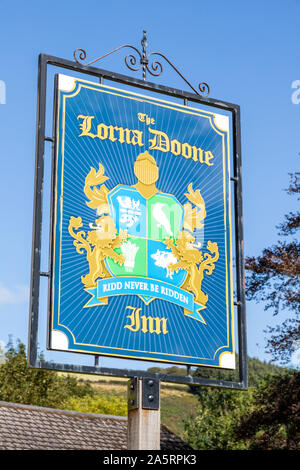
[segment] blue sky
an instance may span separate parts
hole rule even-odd
[[[300,136],[300,105],[292,102],[293,82],[300,79],[299,19],[300,5],[296,0],[237,1],[233,0],[205,2],[201,0],[163,2],[156,0],[147,3],[134,0],[129,2],[93,0],[79,1],[12,1],[0,4],[0,80],[2,93],[5,88],[5,105],[0,97],[0,149],[1,169],[0,173],[1,227],[0,237],[1,251],[0,276],[0,340],[7,342],[10,334],[27,344],[33,201],[37,75],[38,56],[41,52],[72,60],[74,50],[79,47],[84,48],[91,60],[123,44],[131,44],[139,48],[143,29],[147,29],[149,52],[158,51],[166,55],[194,86],[204,80],[210,84],[212,98],[240,104],[241,108],[245,255],[258,255],[263,248],[276,242],[278,238],[276,226],[287,212],[295,207],[296,202],[283,191],[289,184],[288,173],[299,170]],[[265,353],[264,329],[266,325],[278,323],[287,317],[283,311],[274,319],[271,311],[265,312],[262,305],[247,302],[248,351],[250,356],[269,360]],[[124,65],[124,54],[120,53],[102,60],[101,67],[141,78],[140,74],[131,73]],[[185,83],[165,64],[163,74],[156,82],[188,90]],[[85,362],[86,358],[75,357],[73,361]]]

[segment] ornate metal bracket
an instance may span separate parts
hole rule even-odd
[[[203,95],[208,96],[210,91],[209,85],[205,82],[201,82],[198,86],[200,93],[190,83],[179,71],[169,59],[163,54],[158,52],[146,53],[148,43],[145,29],[143,32],[143,37],[141,42],[142,48],[142,53],[135,47],[128,44],[122,45],[98,58],[86,64],[88,66],[95,63],[121,49],[126,48],[132,49],[137,55],[133,53],[129,54],[125,57],[125,63],[128,68],[133,71],[138,71],[142,68],[143,80],[146,81],[146,74],[147,72],[154,76],[159,76],[163,71],[163,65],[157,60],[153,59],[149,60],[150,57],[155,55],[163,58],[180,76],[197,95]],[[78,48],[73,53],[74,58],[77,63],[81,63],[87,58],[86,50]]]

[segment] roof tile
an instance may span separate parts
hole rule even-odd
[[[61,410],[57,410],[27,405],[0,402],[0,450],[24,450],[28,449],[41,450],[75,450],[79,449],[86,450],[127,450],[127,418],[123,417],[100,415]],[[161,429],[161,450],[171,451],[178,450],[192,450],[189,446],[162,424]]]

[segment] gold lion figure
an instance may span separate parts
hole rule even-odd
[[[123,242],[127,240],[128,236],[127,231],[121,231],[117,235],[114,220],[109,216],[103,216],[95,220],[96,225],[90,224],[90,226],[93,230],[86,232],[82,230],[78,231],[83,225],[81,217],[75,217],[71,216],[68,229],[70,234],[74,239],[73,243],[78,253],[82,254],[84,249],[86,252],[86,257],[89,264],[89,272],[86,276],[81,276],[82,283],[87,287],[94,287],[98,277],[102,278],[111,277],[105,265],[105,257],[110,257],[117,263],[121,265],[125,262],[124,256],[113,251],[120,247]]]
[[[166,239],[165,243],[172,252],[174,256],[178,259],[178,262],[173,264],[169,264],[168,269],[172,272],[182,269],[186,270],[187,274],[187,278],[182,288],[193,292],[195,296],[195,302],[205,306],[208,300],[208,295],[203,292],[201,287],[205,272],[209,275],[211,275],[219,258],[218,246],[216,242],[207,241],[207,248],[210,253],[204,253],[193,247],[195,240],[195,238],[188,232],[184,230],[179,233],[178,239],[175,241],[171,238]]]

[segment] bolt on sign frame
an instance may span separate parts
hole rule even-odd
[[[36,150],[35,185],[33,231],[31,286],[28,351],[29,367],[112,376],[150,378],[167,382],[180,383],[245,390],[248,388],[247,367],[246,326],[244,280],[243,226],[242,209],[241,156],[240,121],[240,109],[238,105],[201,96],[196,91],[192,93],[150,82],[145,80],[145,70],[149,66],[144,53],[141,62],[143,68],[144,76],[143,80],[101,69],[90,64],[86,65],[52,56],[41,54],[39,57]],[[176,355],[174,351],[165,359],[161,353],[154,354],[148,351],[149,357],[145,357],[145,351],[135,351],[131,355],[129,347],[124,346],[125,354],[117,354],[116,349],[110,346],[102,349],[88,345],[78,347],[75,340],[69,350],[71,352],[94,354],[97,358],[102,355],[114,357],[123,357],[127,359],[149,360],[153,362],[161,361],[166,363],[183,364],[187,365],[187,376],[181,376],[159,373],[153,373],[141,370],[132,370],[101,367],[95,362],[95,366],[67,364],[43,360],[38,355],[38,335],[40,284],[41,276],[46,276],[48,280],[48,349],[68,351],[68,347],[56,347],[54,337],[59,329],[60,322],[56,298],[57,298],[56,289],[61,289],[56,280],[61,267],[56,257],[57,250],[55,244],[61,235],[61,228],[62,218],[58,224],[56,219],[63,216],[59,212],[62,191],[57,174],[61,177],[62,167],[58,156],[61,155],[60,132],[62,128],[62,119],[66,119],[59,104],[60,97],[75,96],[79,89],[86,90],[93,87],[95,93],[103,98],[105,92],[109,100],[120,99],[120,95],[123,100],[130,102],[131,114],[135,113],[135,120],[138,120],[136,111],[141,109],[138,104],[145,103],[150,106],[144,106],[145,111],[155,109],[168,108],[166,117],[170,120],[174,116],[181,114],[185,116],[189,113],[193,120],[209,116],[208,120],[216,132],[223,136],[222,126],[226,117],[226,112],[229,117],[225,122],[230,122],[230,133],[228,124],[224,126],[231,135],[233,172],[232,176],[228,165],[224,171],[224,186],[230,191],[230,181],[233,185],[233,206],[234,210],[233,235],[235,243],[235,264],[236,268],[235,279],[236,301],[233,301],[233,292],[231,266],[226,268],[226,282],[231,285],[225,287],[228,302],[227,325],[226,335],[231,338],[227,345],[228,347],[224,355],[230,362],[221,361],[221,353],[218,357],[219,363],[207,360],[189,359],[189,353]],[[189,253],[187,249],[192,244],[206,249],[206,253],[198,251],[198,264],[204,260],[211,260],[206,270],[211,276],[221,257],[221,242],[217,243],[212,239],[207,242],[201,234],[201,229],[205,223],[204,219],[206,214],[205,203],[197,187],[187,186],[185,179],[182,190],[187,197],[186,204],[184,208],[172,194],[165,194],[159,191],[149,195],[144,193],[144,200],[138,201],[127,196],[140,197],[140,192],[143,188],[143,182],[149,185],[149,181],[145,181],[145,169],[142,165],[146,165],[148,178],[152,172],[153,181],[157,182],[157,163],[159,150],[164,153],[173,149],[172,158],[186,162],[188,158],[195,161],[201,160],[208,168],[212,166],[213,153],[207,148],[203,149],[192,144],[174,139],[166,143],[167,133],[155,129],[155,119],[145,112],[140,114],[139,120],[143,121],[144,131],[152,132],[151,146],[149,152],[142,148],[143,138],[142,131],[135,130],[131,136],[136,147],[140,145],[141,149],[135,153],[134,171],[139,184],[129,186],[123,184],[122,180],[118,181],[112,189],[107,189],[105,185],[99,188],[105,196],[111,213],[116,213],[117,199],[124,214],[118,217],[114,217],[115,226],[111,241],[120,238],[119,244],[111,245],[116,247],[117,258],[113,259],[106,254],[104,269],[109,271],[108,281],[101,279],[94,283],[93,288],[89,287],[88,280],[80,289],[86,296],[87,304],[81,307],[88,307],[95,302],[98,309],[113,303],[117,297],[115,289],[121,289],[121,294],[133,294],[132,290],[125,293],[124,288],[132,289],[132,282],[141,281],[141,271],[132,272],[132,261],[138,249],[143,252],[142,245],[145,234],[139,237],[131,230],[129,241],[124,234],[129,233],[122,229],[131,227],[135,216],[139,215],[146,206],[146,218],[144,223],[148,226],[155,218],[163,227],[160,232],[164,231],[164,236],[146,235],[148,245],[153,244],[152,256],[153,260],[151,270],[142,273],[144,282],[139,284],[139,288],[148,290],[152,288],[150,282],[155,280],[156,297],[158,301],[172,307],[163,311],[171,313],[174,308],[181,309],[182,317],[187,318],[196,325],[204,328],[209,321],[205,311],[208,295],[195,287],[192,291],[192,273],[189,269],[192,263],[185,265],[186,272],[190,273],[189,283],[185,284],[186,278],[182,277],[183,269],[169,270],[172,260],[174,264],[178,259],[171,258],[178,253],[180,247],[177,243],[181,232],[181,246],[186,250],[181,253],[183,260],[185,255]],[[52,142],[52,187],[50,215],[50,225],[51,233],[49,263],[49,268],[47,272],[41,272],[42,198],[44,175],[44,159],[45,145],[47,141]],[[133,142],[129,137],[129,132],[127,127],[111,125],[93,122],[94,116],[78,113],[77,131],[81,132],[81,138],[95,142],[98,137],[103,141],[110,135],[110,146],[117,142],[118,146]],[[91,251],[94,235],[99,238],[99,229],[103,229],[101,223],[109,218],[105,212],[99,212],[98,219],[94,217],[94,222],[88,224],[93,230],[87,233],[79,231],[83,220],[76,214],[68,219],[69,223],[68,230],[69,244],[73,249],[72,256],[82,257],[87,262],[88,257],[81,256],[84,249]],[[190,366],[200,366],[217,367],[221,369],[234,369],[233,360],[234,356],[233,337],[233,308],[237,308],[238,357],[239,377],[238,381],[217,380],[213,378],[191,376],[190,371]],[[132,306],[127,306],[127,325],[122,330],[127,332],[137,330],[137,321],[141,327],[153,333],[152,338],[158,333],[157,328],[161,329],[159,333],[167,335],[168,329],[167,323],[163,323],[163,316],[157,317],[156,325],[152,316],[156,313],[155,309],[151,311],[152,319],[147,324],[147,317],[141,315],[141,309],[137,303]],[[53,128],[52,138],[45,135],[46,124],[47,72],[49,65],[63,69],[63,73],[55,76],[55,90]],[[89,167],[91,173],[85,172],[85,196],[90,195],[90,207],[93,207],[93,198],[99,189],[94,190],[96,184],[105,180],[105,167],[100,165],[97,169]],[[66,76],[66,70],[79,73],[83,76],[98,77],[99,85],[97,83]],[[166,213],[161,209],[172,202],[173,226],[168,226],[163,220]],[[230,245],[229,232],[230,216],[222,214],[224,232],[227,232],[227,247],[230,252]],[[119,84],[150,92],[151,96],[146,96],[134,92],[118,89],[116,84]],[[141,298],[145,305],[151,305],[151,296],[144,295],[142,291],[134,292],[139,294],[131,297]],[[194,204],[194,211],[189,220],[185,220],[184,210],[192,209]],[[120,251],[122,243],[132,249],[128,259],[125,251]],[[140,266],[151,263],[151,256],[146,254],[146,258],[140,260]],[[182,293],[181,286],[189,287],[191,293],[185,297]],[[177,305],[170,303],[170,299],[163,296],[170,295],[177,298]],[[199,237],[190,238],[194,227],[198,228]],[[157,199],[156,204],[152,204],[152,212],[147,209],[149,202]],[[60,85],[71,80],[73,85],[66,90],[65,85]],[[168,264],[163,264],[162,254],[167,254]],[[228,193],[224,197],[224,208],[230,199]],[[61,328],[62,336],[66,333],[70,326]],[[90,239],[89,248],[83,248],[83,242],[87,243]],[[133,160],[131,160],[131,167],[127,170],[133,174]],[[165,277],[156,276],[156,272],[165,273]],[[183,104],[175,104],[174,99],[181,100]],[[213,120],[210,116],[219,117],[219,121]],[[72,331],[68,338],[69,342],[74,335]],[[191,306],[189,302],[196,298],[196,302]],[[231,255],[228,255],[228,264],[231,264]],[[128,264],[128,270],[123,265],[125,260]],[[124,182],[128,183],[130,179],[124,177]],[[113,129],[119,129],[112,136]],[[165,293],[159,297],[158,291]],[[137,206],[132,206],[132,199]],[[111,230],[105,226],[103,230]],[[158,98],[151,97],[154,93]],[[123,221],[131,222],[124,225]],[[88,183],[90,175],[91,185]],[[125,238],[121,239],[121,232]],[[193,272],[199,274],[200,270]],[[203,109],[204,115],[200,116]],[[171,103],[167,99],[173,99]],[[178,240],[176,240],[175,233],[176,232]],[[101,307],[103,300],[105,305]],[[86,274],[86,271],[79,274]],[[217,114],[219,110],[222,114]],[[98,128],[94,126],[98,123]],[[111,289],[111,293],[106,291]],[[170,288],[165,289],[166,285]],[[68,275],[72,275],[70,271]]]

